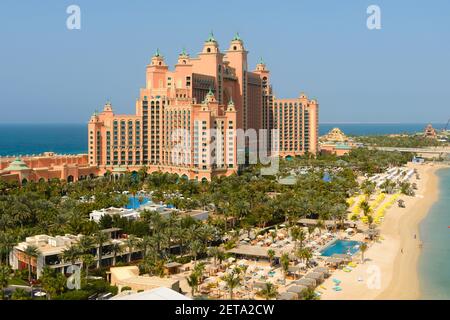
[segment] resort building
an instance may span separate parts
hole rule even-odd
[[[49,267],[65,274],[67,273],[68,267],[72,265],[72,262],[62,260],[62,253],[71,246],[78,243],[83,235],[73,235],[67,234],[63,236],[36,235],[31,237],[27,237],[25,241],[20,243],[14,247],[11,253],[11,260],[13,269],[17,270],[28,269],[28,265],[31,264],[31,269],[39,278],[44,268]],[[109,235],[109,240],[105,242],[102,248],[102,260],[98,261],[99,255],[98,247],[93,246],[92,253],[96,260],[97,266],[104,266],[115,265],[118,261],[127,262],[130,255],[129,249],[126,247],[124,239],[119,238],[120,233],[120,229],[114,228],[101,231]],[[39,252],[38,257],[29,257],[26,252],[28,246],[36,246]],[[141,250],[137,248],[133,248],[131,254],[131,261],[142,259],[142,254]],[[117,243],[128,249],[114,255],[111,248],[113,243]],[[75,265],[81,266],[81,261],[77,261]]]
[[[148,203],[143,205],[136,209],[117,208],[113,207],[96,210],[92,211],[89,215],[89,220],[99,223],[103,216],[107,215],[111,217],[116,216],[130,220],[137,220],[141,217],[141,213],[145,210],[158,213],[164,218],[169,218],[171,214],[176,213],[181,217],[189,216],[196,220],[201,221],[206,221],[209,216],[209,212],[205,210],[191,210],[181,211],[177,209],[173,208],[169,208],[164,205],[152,203]]]
[[[136,210],[132,209],[121,208],[109,207],[111,208],[106,208],[98,210],[95,210],[90,213],[89,214],[89,218],[91,221],[100,222],[101,218],[106,215],[111,217],[116,216],[130,220],[136,220],[140,217],[140,213]]]
[[[55,178],[64,180],[71,182],[96,176],[98,171],[97,167],[89,165],[88,155],[84,154],[76,155],[58,155],[52,152],[46,152],[41,155],[35,156],[25,156],[21,158],[7,157],[0,158],[0,179],[11,181],[17,181],[20,183],[25,183],[29,181],[47,181]]]
[[[125,291],[111,298],[110,300],[192,300],[192,299],[174,290],[164,287],[161,287],[150,290],[136,293],[132,291]]]
[[[237,129],[255,129],[258,135],[260,129],[277,129],[279,133],[279,146],[280,156],[294,156],[309,152],[315,154],[318,150],[318,104],[316,100],[310,100],[302,93],[298,99],[276,99],[272,92],[269,71],[263,61],[259,62],[254,71],[248,70],[247,55],[243,40],[237,34],[232,40],[227,51],[221,53],[218,43],[211,33],[197,57],[192,57],[184,50],[180,53],[174,69],[170,70],[158,49],[146,68],[146,82],[136,102],[136,113],[132,115],[120,115],[114,113],[111,103],[106,103],[102,112],[93,114],[88,125],[89,165],[98,167],[98,175],[108,172],[136,171],[145,165],[149,172],[158,171],[174,173],[189,179],[209,180],[214,176],[234,174],[242,164],[237,155],[244,155],[246,147],[257,144],[270,150],[274,141],[270,138],[256,142],[257,136],[247,137],[244,147],[239,147],[236,135]]]
[[[140,275],[138,266],[125,266],[121,267],[112,267],[108,273],[107,272],[107,277],[111,285],[117,286],[119,288],[119,292],[125,287],[130,288],[135,291],[157,289],[155,288],[165,287],[173,290],[179,293],[179,280],[172,278],[164,278],[156,276],[150,276]]]
[[[348,137],[338,128],[333,128],[329,133],[319,138],[320,153],[336,154],[334,155],[340,156],[344,155],[350,152],[356,145],[353,140]]]
[[[424,130],[424,137],[428,138],[437,139],[437,135],[436,131],[431,124],[428,124]]]

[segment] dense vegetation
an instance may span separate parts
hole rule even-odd
[[[406,147],[410,148],[431,147],[442,146],[447,144],[445,142],[441,142],[435,139],[432,139],[419,135],[389,136],[390,135],[376,135],[372,136],[361,136],[355,137],[355,140],[364,144],[365,145],[375,146],[382,147]]]
[[[97,245],[103,241],[98,231],[103,228],[118,227],[129,235],[127,247],[140,247],[145,255],[139,266],[142,272],[158,275],[162,275],[164,263],[170,260],[185,261],[186,257],[195,259],[211,251],[212,245],[221,241],[224,235],[231,239],[226,245],[233,246],[233,238],[238,232],[230,233],[231,229],[249,232],[253,227],[264,228],[277,223],[290,222],[303,217],[317,218],[323,220],[334,220],[336,224],[347,216],[347,197],[359,191],[360,187],[356,181],[357,175],[378,173],[389,166],[405,164],[412,155],[393,152],[384,152],[357,148],[348,155],[339,158],[334,156],[305,156],[281,162],[278,176],[260,176],[258,166],[249,167],[238,175],[214,178],[211,182],[202,183],[183,179],[171,174],[157,173],[147,174],[145,167],[134,175],[130,173],[117,181],[112,181],[109,176],[70,183],[64,181],[34,182],[21,186],[0,181],[0,263],[8,265],[8,255],[15,244],[30,235],[38,234],[61,235],[67,233],[85,235],[83,242]],[[99,224],[88,220],[88,215],[92,210],[114,206],[124,206],[128,200],[121,192],[126,191],[136,195],[140,189],[152,193],[152,200],[174,204],[178,209],[204,208],[213,212],[206,224],[174,213],[167,220],[157,213],[145,212],[139,221],[129,221],[123,218],[104,217]],[[83,247],[74,247],[64,253],[66,260],[81,259],[85,265],[87,274],[92,259]],[[297,182],[293,185],[281,185],[276,179],[293,173],[297,173]],[[53,294],[55,298],[65,295],[74,295],[58,289]],[[86,297],[91,291],[86,283],[85,292],[76,295]],[[169,249],[177,245],[182,249],[175,253]],[[116,253],[123,252],[125,248],[115,248]],[[58,288],[58,278],[52,283]],[[329,180],[324,179],[325,174],[330,176]],[[304,172],[298,173],[299,167]],[[212,254],[219,259],[217,253]]]

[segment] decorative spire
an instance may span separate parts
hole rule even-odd
[[[214,37],[213,31],[212,30],[209,34],[209,36],[205,42],[216,42],[215,38]]]
[[[265,64],[265,63],[262,57],[260,57],[259,64]]]
[[[161,55],[159,49],[160,48],[157,48],[155,53],[154,56],[155,57],[161,57]]]
[[[233,39],[231,40],[236,41],[241,41],[241,39],[239,33],[240,32],[236,32],[236,33]]]
[[[184,46],[180,54],[178,55],[183,56],[187,56],[188,55],[185,48]]]
[[[214,96],[214,91],[213,93],[212,87],[209,87],[209,91],[207,95],[209,96],[213,95],[211,96]]]
[[[229,100],[228,106],[234,106],[234,103],[232,97],[230,97],[230,102]]]

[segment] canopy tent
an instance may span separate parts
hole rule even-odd
[[[309,272],[305,277],[306,278],[313,279],[317,282],[315,283],[319,283],[323,282],[324,278],[324,274],[323,273],[315,272]]]
[[[317,285],[316,280],[309,278],[302,278],[304,279],[297,280],[293,282],[297,285],[300,285],[305,286],[309,288],[314,289],[316,286]]]
[[[330,274],[329,269],[326,267],[317,267],[313,269],[313,272],[319,272],[323,274],[324,274],[325,277],[328,277]]]
[[[287,292],[293,293],[297,295],[300,298],[303,292],[308,289],[308,287],[303,285],[292,285],[294,286],[290,286],[287,290]]]
[[[293,300],[297,299],[298,295],[296,293],[290,292],[282,292],[284,293],[279,294],[277,298],[277,300]]]

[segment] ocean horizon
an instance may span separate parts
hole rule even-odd
[[[13,156],[38,154],[49,151],[61,154],[72,154],[87,153],[87,145],[88,137],[87,123],[0,123],[0,156]],[[422,132],[428,123],[333,123],[325,122],[319,124],[319,135],[325,134],[333,128],[338,127],[346,134],[351,136],[364,135],[373,135],[394,134]],[[437,129],[442,129],[446,123],[431,123]]]
[[[439,179],[439,198],[432,206],[427,215],[419,225],[420,236],[423,246],[419,259],[418,268],[418,272],[421,295],[421,299],[427,299],[450,300],[450,222],[450,213],[449,209],[450,201],[450,168],[444,168],[437,171],[437,175]]]

